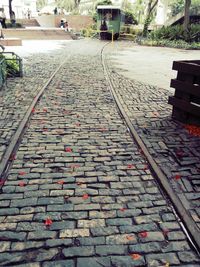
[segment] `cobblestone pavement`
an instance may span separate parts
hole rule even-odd
[[[200,138],[189,134],[184,124],[175,121],[171,119],[172,109],[171,105],[167,104],[169,95],[173,95],[171,92],[140,82],[128,79],[119,74],[116,68],[113,68],[111,74],[115,82],[116,87],[115,87],[123,100],[123,104],[128,114],[132,120],[134,126],[154,158],[168,178],[173,188],[181,200],[185,207],[190,213],[195,222],[200,226],[200,142]],[[122,42],[115,48],[118,51],[125,47]],[[112,66],[112,58],[110,56],[110,62],[109,66]]]
[[[57,51],[58,57],[51,53],[31,56],[27,58],[26,73],[25,78],[9,81],[7,90],[2,95],[3,100],[13,96],[19,88],[24,88],[29,81],[43,82],[49,72],[58,65],[61,58],[68,58],[67,62],[51,83],[36,107],[9,174],[8,179],[2,189],[0,196],[0,266],[26,266],[30,267],[47,266],[84,267],[108,266],[122,267],[139,266],[164,267],[171,266],[192,267],[199,266],[199,258],[189,244],[186,237],[152,175],[139,149],[133,142],[126,127],[121,120],[109,91],[100,62],[100,50],[104,43],[97,41],[82,41],[74,41],[68,46]],[[123,81],[125,86],[129,86],[133,82],[124,80],[120,76],[119,85]],[[118,79],[116,72],[113,79]],[[31,69],[31,62],[35,63]],[[16,106],[10,106],[10,110]],[[139,87],[144,86],[136,83]]]

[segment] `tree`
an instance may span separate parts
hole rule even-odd
[[[12,5],[12,0],[9,0],[9,10],[10,20],[12,17],[12,12],[13,14]]]
[[[184,16],[184,21],[183,28],[184,26],[184,31],[187,37],[187,35],[190,21],[190,12],[191,0],[185,0]]]
[[[143,33],[142,33],[144,37],[146,37],[148,32],[148,28],[151,22],[153,17],[152,15],[154,10],[158,3],[158,0],[148,0],[147,9],[145,20],[144,22]]]

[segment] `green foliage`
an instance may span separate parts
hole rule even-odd
[[[171,26],[165,27],[164,26],[161,28],[157,30],[151,32],[149,36],[152,40],[166,39],[171,40],[184,40],[188,42],[199,42],[200,40],[200,25],[198,24],[191,24],[187,33],[187,35],[185,32],[182,25]]]
[[[96,10],[97,8],[97,6],[102,5],[112,5],[112,1],[110,0],[104,0],[97,2],[97,3],[95,7]]]
[[[200,43],[198,42],[188,43],[183,40],[173,40],[162,39],[158,40],[146,39],[140,39],[140,43],[141,45],[154,46],[168,47],[175,48],[179,48],[189,50],[200,50]]]
[[[132,11],[128,10],[125,10],[125,24],[136,24],[137,26],[138,23]]]
[[[3,58],[5,60],[6,66],[6,70],[5,70],[7,78],[8,77],[15,77],[20,76],[20,63],[15,54],[11,55],[10,54],[8,55],[1,53],[0,54],[0,62]]]
[[[169,5],[171,9],[171,15],[174,16],[183,11],[184,11],[185,1],[186,0],[171,0],[170,3],[170,5]],[[200,4],[199,0],[192,0],[191,3],[191,9],[198,9],[200,5]]]
[[[171,10],[171,15],[174,16],[183,11],[184,10],[185,0],[172,0],[170,4]]]

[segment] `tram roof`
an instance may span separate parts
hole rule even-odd
[[[105,5],[101,5],[97,6],[97,9],[115,9],[119,10],[122,8],[119,6]]]

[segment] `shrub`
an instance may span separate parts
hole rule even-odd
[[[182,25],[171,26],[163,27],[157,30],[153,31],[149,34],[149,38],[153,40],[165,39],[172,40],[185,40],[188,42],[196,42],[200,41],[200,25],[198,24],[191,24],[189,30],[187,34],[185,34],[184,30]]]

